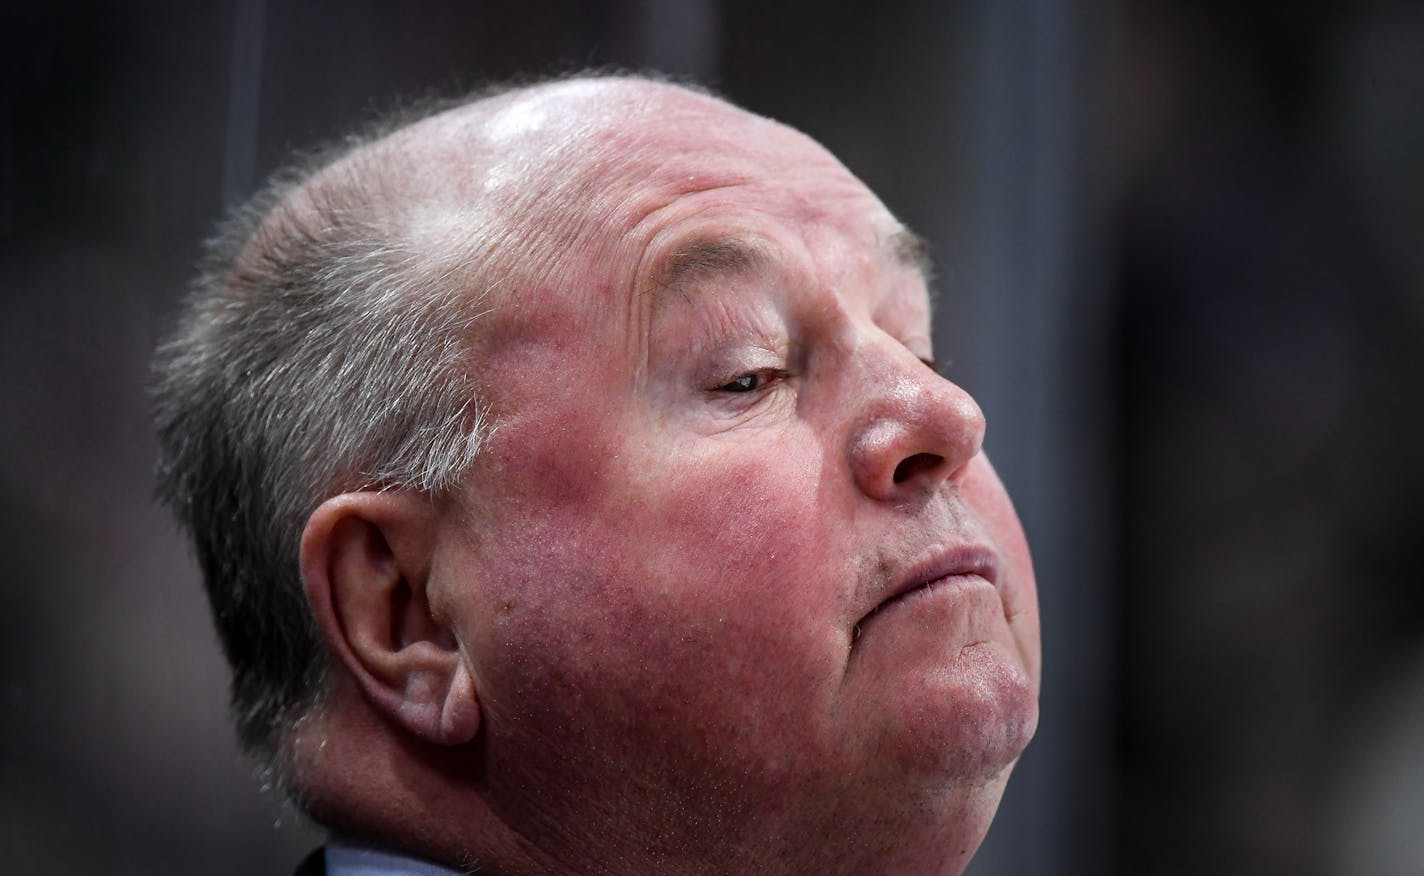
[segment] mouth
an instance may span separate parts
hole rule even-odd
[[[892,606],[944,590],[987,585],[995,588],[998,578],[998,559],[994,552],[981,545],[965,545],[944,551],[913,567],[886,596],[856,624],[857,632],[877,614]]]

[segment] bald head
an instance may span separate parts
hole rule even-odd
[[[398,224],[422,251],[443,256],[453,263],[477,265],[482,275],[500,278],[496,286],[535,282],[560,268],[565,253],[584,249],[614,228],[628,228],[654,209],[686,192],[737,184],[744,179],[747,144],[762,145],[759,157],[776,159],[789,175],[805,171],[808,157],[841,167],[829,153],[797,131],[686,87],[642,79],[612,77],[558,81],[505,92],[443,111],[396,130],[358,150],[314,177],[305,192],[358,189],[367,203]]]

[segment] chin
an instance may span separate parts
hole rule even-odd
[[[902,728],[902,755],[911,774],[919,773],[930,787],[978,787],[1006,777],[1035,734],[1038,720],[1038,688],[1028,672],[999,646],[990,644],[965,649],[951,669],[933,683],[916,704],[906,704],[910,725]]]

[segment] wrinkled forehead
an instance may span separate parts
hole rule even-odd
[[[557,193],[559,206],[607,219],[618,215],[628,218],[657,205],[658,199],[673,199],[685,193],[752,183],[775,183],[778,179],[809,170],[812,165],[842,170],[835,160],[809,138],[779,124],[698,94],[673,93],[638,102],[621,99],[586,104],[571,117],[551,120],[547,129],[529,138],[528,147],[539,159],[525,165],[520,157],[509,163],[529,168],[522,180],[531,192]],[[501,162],[487,182],[497,186],[514,174]],[[510,109],[518,121],[525,117],[522,105]],[[497,131],[507,123],[502,114],[492,126]]]
[[[533,88],[482,101],[429,119],[392,137],[386,146],[414,183],[408,224],[418,249],[435,254],[481,301],[481,313],[499,312],[501,303],[540,287],[562,287],[571,279],[602,279],[620,287],[634,280],[638,261],[693,210],[719,217],[736,238],[738,221],[777,220],[785,227],[817,229],[839,236],[839,250],[864,252],[866,261],[905,242],[899,225],[869,190],[819,144],[795,130],[710,97],[673,86],[630,80],[585,80]]]
[[[513,94],[443,120],[446,151],[433,162],[449,170],[460,213],[520,256],[519,272],[529,281],[546,275],[572,253],[596,249],[601,242],[625,235],[648,216],[687,194],[736,186],[773,188],[787,201],[798,191],[796,181],[815,174],[820,181],[814,190],[806,186],[802,206],[808,211],[842,209],[848,200],[860,199],[865,213],[881,212],[886,227],[894,224],[879,202],[821,146],[793,129],[736,108],[717,99],[670,86],[641,82],[595,80],[569,83]]]

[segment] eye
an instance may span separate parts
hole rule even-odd
[[[718,387],[719,391],[735,393],[745,393],[754,391],[762,386],[764,381],[763,375],[758,372],[752,372],[738,377],[724,385]]]
[[[777,382],[791,376],[788,371],[781,369],[762,369],[742,374],[723,384],[717,386],[712,390],[717,393],[746,394],[757,393],[772,388]]]

